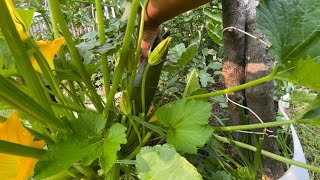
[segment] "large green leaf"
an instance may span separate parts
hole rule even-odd
[[[278,72],[281,73],[274,77],[276,78],[294,82],[308,87],[314,89],[320,90],[320,74],[319,70],[313,71],[320,68],[320,61],[319,59],[320,53],[319,49],[320,45],[320,23],[319,19],[320,15],[320,4],[318,0],[267,0],[259,5],[257,12],[257,21],[258,27],[266,36],[272,45],[270,51],[276,59],[279,67]]]
[[[193,154],[197,153],[197,147],[202,147],[207,141],[212,134],[213,130],[208,124],[208,119],[211,113],[211,104],[207,102],[197,101],[193,101],[179,100],[161,107],[155,112],[155,115],[161,124],[169,129],[166,138],[167,142],[171,144],[179,151]]]
[[[195,167],[186,160],[186,159],[176,152],[174,148],[166,144],[164,145],[158,145],[154,147],[144,147],[137,156],[136,162],[136,166],[139,174],[138,174],[140,179],[143,180],[155,179],[160,180],[197,180],[202,179],[201,175],[197,171]]]
[[[120,124],[114,124],[107,133],[105,137],[103,148],[103,153],[104,154],[100,155],[100,161],[102,169],[107,173],[109,171],[113,164],[116,160],[116,156],[117,152],[121,149],[120,144],[126,144],[127,142],[126,135],[125,130],[126,132],[126,127],[125,127]]]
[[[48,150],[40,159],[35,168],[35,178],[42,178],[49,177],[67,169],[75,163],[81,161],[85,165],[90,165],[93,161],[99,157],[103,168],[107,170],[109,166],[115,162],[117,153],[120,149],[120,144],[125,143],[126,141],[125,136],[126,136],[125,132],[126,128],[119,124],[114,124],[109,130],[105,136],[105,140],[101,136],[106,123],[106,119],[102,115],[87,111],[86,112],[79,114],[79,118],[70,121],[70,126],[73,132],[60,140],[58,143],[49,145]],[[107,150],[109,154],[105,155]]]
[[[278,79],[283,80],[290,81],[297,84],[301,84],[307,87],[320,91],[320,63],[319,63],[312,59],[308,56],[306,59],[302,59],[298,60],[293,68],[286,71],[280,72],[275,75],[275,78]]]
[[[49,146],[48,150],[36,165],[35,170],[35,178],[38,179],[49,177],[69,168],[75,163],[81,160],[83,160],[87,163],[92,160],[95,160],[98,156],[99,150],[103,145],[103,141],[97,138],[92,139],[85,139],[79,138],[74,136],[70,136],[65,138],[56,144]]]

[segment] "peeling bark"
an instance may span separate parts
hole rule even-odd
[[[269,122],[274,121],[276,116],[275,112],[274,101],[274,85],[272,81],[256,86],[252,87],[245,90],[245,97],[247,106],[252,110],[265,122]],[[245,79],[247,83],[248,82],[265,76],[272,72],[273,64],[273,59],[267,55],[267,47],[260,42],[255,39],[251,38],[246,38],[246,54],[247,58],[246,73]],[[251,34],[257,37],[262,39],[263,35],[257,32],[256,27],[256,7],[260,1],[256,0],[249,0],[248,4],[247,13],[247,18],[246,31]],[[263,167],[268,169],[271,171],[264,171],[268,179],[275,179],[280,177],[284,172],[283,166],[281,162],[271,159],[272,158],[263,157]],[[277,140],[275,138],[265,137],[262,148],[265,150],[275,153],[279,154],[279,148],[277,144]],[[250,124],[257,123],[261,123],[252,113],[249,113],[249,120]],[[276,132],[275,128],[269,130]],[[256,131],[264,131],[261,129]]]
[[[245,67],[245,35],[237,31],[224,31],[224,50],[223,67],[222,74],[224,78],[226,88],[233,87],[244,83],[245,81],[244,73]],[[236,27],[240,29],[245,30],[246,15],[246,3],[242,0],[222,0],[223,27],[226,28],[231,26]],[[229,109],[228,114],[229,118],[228,125],[237,125],[241,124],[241,109],[233,104],[229,103]],[[240,104],[244,104],[244,91],[239,91],[229,95],[230,99]],[[239,134],[235,134],[234,138],[239,141],[241,138]]]

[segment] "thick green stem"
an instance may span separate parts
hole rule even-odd
[[[86,85],[91,96],[91,100],[98,112],[102,112],[103,110],[103,106],[101,102],[100,96],[97,93],[92,83],[91,83],[89,75],[84,66],[81,58],[76,48],[75,43],[72,39],[72,36],[70,32],[59,5],[59,2],[55,0],[48,0],[49,7],[51,10],[53,18],[55,18],[60,26],[62,33],[63,34],[70,52],[71,56],[72,56],[79,74],[81,75],[82,79]]]
[[[125,64],[127,59],[130,48],[130,46],[132,39],[132,35],[134,31],[134,25],[136,18],[140,1],[138,0],[133,0],[132,6],[129,18],[127,25],[123,44],[121,50],[119,63],[116,69],[114,74],[112,87],[109,94],[107,98],[107,102],[104,111],[105,116],[107,117],[110,110],[113,104],[114,100],[114,96],[117,90],[122,77],[122,72],[123,74]]]
[[[141,134],[140,133],[137,126],[136,125],[134,121],[133,123],[133,120],[129,118],[129,121],[133,128],[138,138],[139,142],[139,144],[142,144]],[[130,133],[131,136],[133,133]]]
[[[101,45],[105,44],[106,40],[104,28],[104,22],[102,9],[101,0],[95,0],[96,6],[96,14],[98,22],[99,37],[100,41],[100,45]],[[104,53],[105,54],[101,54],[102,66],[104,82],[105,93],[106,97],[107,97],[110,91],[110,73],[108,65],[107,55]]]
[[[60,103],[67,104],[67,102],[56,80],[52,70],[51,71],[50,67],[45,58],[39,50],[37,46],[30,40],[28,42],[31,47],[35,50],[34,56],[42,71],[42,72],[49,84],[57,98]]]
[[[87,177],[91,179],[94,179],[96,176],[96,172],[92,169],[90,167],[86,167],[78,163],[77,163],[72,166],[80,172]]]
[[[46,152],[45,150],[28,146],[23,145],[10,142],[6,141],[0,140],[0,153],[2,153],[19,156],[34,158],[38,159],[39,158]]]
[[[60,34],[57,22],[55,18],[54,19],[52,15],[50,17],[51,22],[53,31],[54,33],[54,39],[56,39],[60,37]],[[72,81],[68,80],[68,84],[70,89],[70,96],[77,102],[78,100],[79,104],[80,104],[81,101],[79,99],[76,92],[74,84]],[[61,62],[61,63],[64,69],[66,69],[68,68],[68,64],[65,56],[65,52],[63,48],[60,48],[59,53],[58,52]],[[52,8],[49,8],[50,14],[53,14],[52,13]]]
[[[243,125],[233,126],[217,127],[213,127],[213,128],[215,132],[228,131],[245,130],[257,129],[261,128],[265,128],[279,126],[298,123],[300,122],[296,120],[285,120],[283,121],[278,121],[265,123],[253,124]]]
[[[316,172],[320,173],[320,167],[316,167],[311,165],[306,164],[286,158],[270,152],[263,150],[261,150],[261,154],[265,156],[276,160],[281,162],[293,165],[310,170]],[[256,152],[257,150],[257,148],[253,146],[240,142],[236,141],[232,141],[232,144],[234,144],[242,148],[243,148]],[[213,136],[218,140],[222,142],[231,144],[230,139],[216,135],[214,134]]]
[[[114,163],[111,169],[108,173],[105,178],[105,180],[117,180],[121,179],[120,176],[120,164],[116,163]]]
[[[126,157],[123,159],[129,159],[129,160],[134,158],[140,151],[142,147],[146,144],[151,137],[152,136],[152,132],[148,132],[144,138],[143,139],[140,145],[132,152]]]
[[[151,66],[148,64],[145,70],[142,78],[141,91],[141,100],[142,110],[143,116],[144,116],[146,112],[145,107],[146,109],[145,104],[145,92],[146,78],[149,70]]]
[[[269,75],[264,77],[247,83],[237,86],[222,90],[209,93],[197,95],[192,96],[184,98],[187,99],[196,99],[207,98],[216,96],[230,93],[241,90],[246,89],[246,88],[261,84],[268,81],[272,80],[274,75],[272,74]]]
[[[52,113],[53,111],[49,104],[40,82],[37,77],[36,73],[33,68],[22,41],[21,40],[9,12],[7,7],[5,1],[0,1],[0,6],[2,10],[0,12],[0,27],[8,45],[16,61],[18,70],[23,77],[30,91],[29,92],[34,99],[43,107],[47,110]]]
[[[53,113],[48,112],[44,107],[36,102],[33,97],[31,97],[19,89],[13,84],[5,78],[4,77],[0,75],[0,84],[5,85],[0,87],[0,100],[15,108],[17,110],[24,114],[31,119],[28,120],[34,120],[38,122],[43,124],[46,127],[54,127],[56,131],[67,132],[68,128],[62,120],[54,116]]]
[[[135,56],[134,65],[131,74],[130,84],[129,86],[128,93],[129,97],[131,97],[134,86],[134,82],[136,75],[137,71],[138,63],[140,59],[141,46],[142,42],[143,35],[144,29],[144,17],[147,5],[149,0],[145,0],[144,4],[140,17],[140,21],[139,34],[138,39],[137,48]]]

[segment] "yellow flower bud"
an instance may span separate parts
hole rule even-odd
[[[152,66],[159,64],[161,62],[162,58],[166,52],[170,43],[172,39],[173,38],[169,37],[167,38],[157,45],[157,47],[153,50],[149,56],[148,63]]]

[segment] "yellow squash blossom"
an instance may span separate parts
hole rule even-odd
[[[39,48],[40,51],[43,55],[47,61],[51,69],[54,69],[54,56],[60,48],[63,43],[65,42],[65,39],[62,37],[50,42],[52,41],[37,41],[36,43]],[[31,59],[31,62],[35,70],[41,73],[43,73],[42,72],[34,56],[33,56],[29,59]]]
[[[20,15],[15,8],[13,3],[12,0],[5,0],[5,2],[7,6],[9,12],[11,16],[17,30],[21,39],[24,40],[28,39],[29,38],[29,34],[28,33],[26,24]]]
[[[24,180],[29,178],[33,174],[33,169],[36,163],[36,159],[18,156],[11,155],[0,153],[0,180]],[[34,141],[34,137],[28,132],[26,128],[23,127],[19,118],[15,112],[13,112],[6,121],[0,124],[0,140],[2,140],[33,147],[38,148],[42,148],[46,145],[44,141]]]

